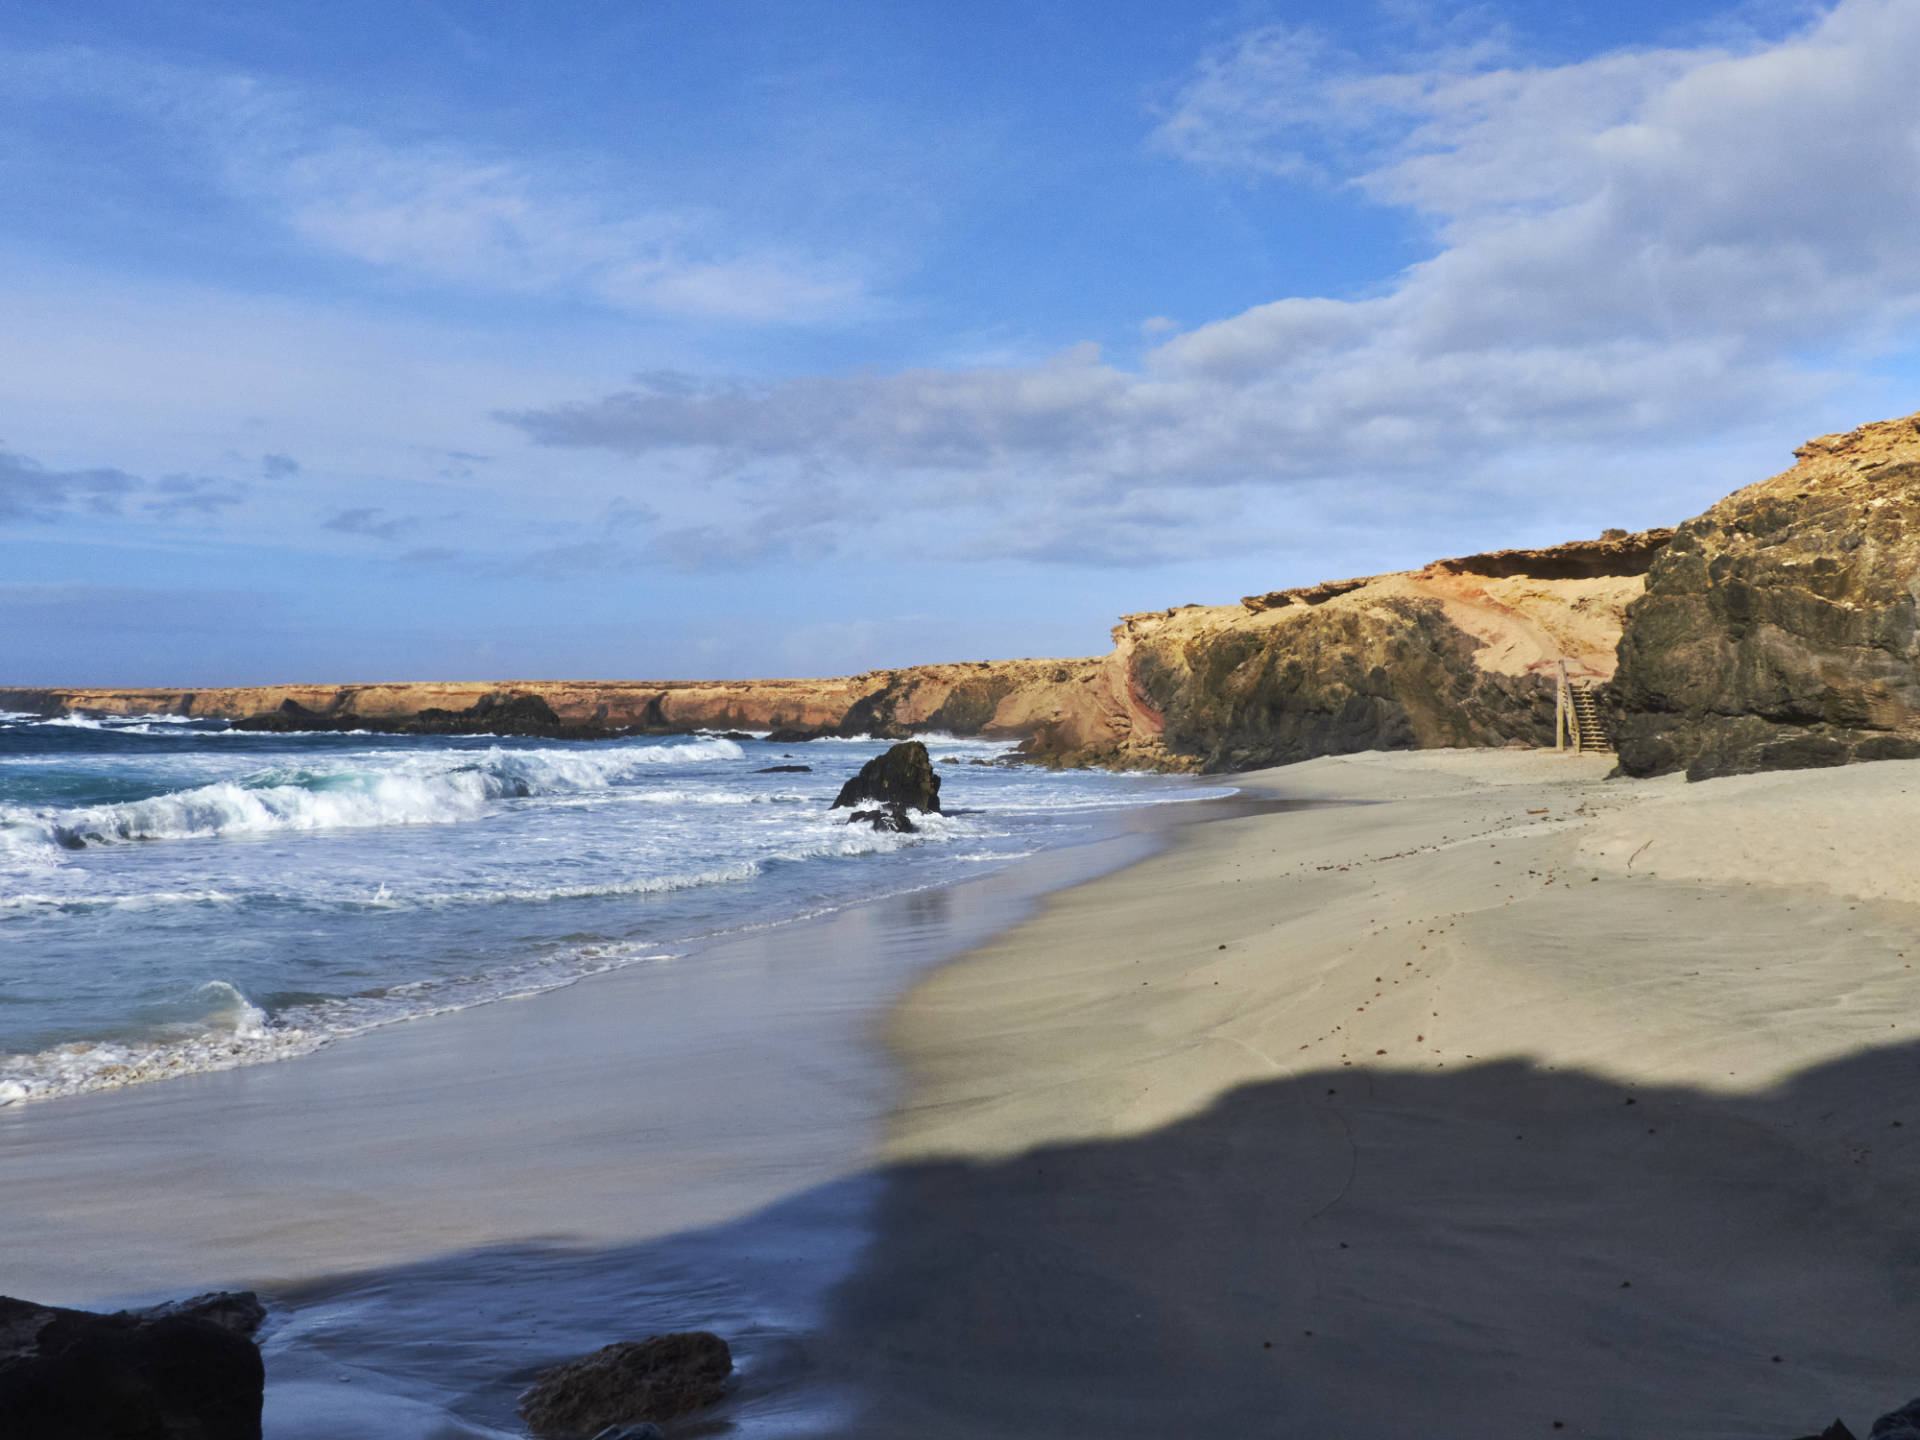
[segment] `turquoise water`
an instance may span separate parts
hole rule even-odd
[[[701,736],[572,743],[465,737],[252,734],[166,717],[103,721],[0,716],[0,1105],[299,1055],[367,1028],[551,988],[597,972],[682,955],[706,938],[962,879],[1092,833],[1104,811],[1223,793],[1162,777],[967,764],[1002,758],[1006,745],[929,737],[949,815],[927,817],[918,835],[878,834],[827,809],[835,790],[885,742],[826,740],[797,745]],[[756,774],[767,766],[799,764],[811,773]]]

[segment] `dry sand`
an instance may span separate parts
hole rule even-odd
[[[269,1435],[430,1440],[511,1435],[512,1394],[538,1366],[622,1335],[702,1323],[728,1329],[744,1362],[739,1391],[704,1434],[939,1437],[1376,1436],[1792,1439],[1843,1415],[1857,1429],[1920,1390],[1920,1005],[1920,762],[1687,784],[1605,781],[1606,758],[1481,751],[1340,757],[1243,778],[1248,787],[1310,806],[1189,825],[1163,854],[1073,889],[883,1008],[904,970],[992,932],[1038,888],[1115,862],[1057,851],[986,883],[911,896],[536,998],[389,1030],[299,1061],[0,1112],[0,1174],[8,1207],[7,1290],[69,1302],[230,1282],[281,1282],[270,1352]],[[859,1036],[882,1025],[911,1085],[872,1156],[892,1088]]]
[[[1711,782],[1603,782],[1609,759],[1530,752],[1431,752],[1331,758],[1245,778],[1266,793],[1329,805],[1190,828],[1168,854],[1051,898],[1042,914],[919,984],[889,1022],[913,1086],[885,1145],[892,1171],[876,1238],[823,1346],[867,1394],[854,1434],[934,1437],[1182,1435],[1796,1437],[1843,1415],[1857,1428],[1920,1391],[1920,970],[1920,762]]]

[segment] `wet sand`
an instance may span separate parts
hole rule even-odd
[[[1911,1213],[1920,1173],[1920,850],[1920,763],[1711,782],[1602,782],[1608,761],[1513,751],[1342,757],[1241,778],[1287,807],[1191,805],[1137,823],[1227,815],[1160,843],[1151,832],[1043,856],[992,878],[736,939],[699,957],[376,1034],[296,1062],[0,1112],[10,1231],[7,1290],[80,1304],[243,1282],[271,1288],[269,1436],[512,1436],[512,1395],[539,1366],[621,1336],[706,1325],[735,1340],[741,1375],[730,1402],[681,1437],[1325,1435],[1771,1437],[1814,1433],[1839,1414],[1857,1430],[1920,1389],[1920,1258]]]
[[[293,1060],[0,1110],[0,1179],[9,1226],[2,1291],[96,1308],[231,1286],[261,1288],[275,1305],[267,1334],[270,1436],[514,1435],[513,1397],[537,1368],[610,1341],[662,1329],[712,1327],[735,1338],[744,1384],[739,1408],[759,1434],[818,1429],[831,1402],[795,1350],[816,1324],[820,1297],[859,1252],[877,1185],[870,1171],[885,1115],[898,1101],[897,1076],[876,1035],[890,1004],[915,974],[1016,920],[1046,891],[1127,863],[1163,843],[1162,832],[1234,803],[1207,801],[1118,812],[1102,840],[1041,853],[972,883],[908,893],[822,917],[730,936],[681,958],[591,977],[563,990],[391,1026]]]
[[[1920,829],[1920,765],[1903,763],[1715,782],[1601,782],[1610,760],[1507,751],[1345,756],[1241,779],[1273,794],[1366,802],[1189,828],[1170,852],[1048,899],[1042,913],[916,985],[889,1026],[913,1085],[890,1129],[875,1241],[837,1301],[823,1346],[861,1387],[847,1434],[881,1436],[1367,1435],[1795,1437],[1844,1415],[1857,1430],[1920,1391],[1920,1257],[1912,1211],[1920,1177],[1920,853],[1903,840]]]

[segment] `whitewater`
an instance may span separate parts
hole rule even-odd
[[[696,963],[702,942],[969,877],[1095,833],[1104,811],[1222,794],[1174,778],[1010,767],[1006,744],[930,736],[948,815],[927,817],[917,834],[878,833],[827,808],[839,785],[886,742],[825,739],[797,745],[710,735],[579,742],[351,734],[256,734],[166,715],[115,719],[0,715],[0,1106],[300,1055],[372,1028],[537,993],[632,964]]]

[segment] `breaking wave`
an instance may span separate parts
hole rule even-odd
[[[670,960],[670,955],[620,946],[586,946],[554,956],[477,975],[402,984],[369,993],[292,1006],[274,1018],[227,981],[208,982],[196,993],[205,1008],[193,1021],[163,1027],[156,1033],[135,1039],[74,1041],[32,1054],[0,1057],[0,1106],[129,1086],[184,1075],[219,1071],[306,1055],[334,1041],[384,1026],[561,988],[588,976],[645,960]]]
[[[587,793],[635,781],[660,769],[740,759],[744,753],[734,741],[715,739],[594,754],[557,750],[491,750],[460,755],[397,755],[378,768],[367,763],[270,769],[237,781],[224,781],[129,802],[64,809],[0,808],[0,847],[19,850],[23,842],[70,849],[127,842],[173,840],[246,833],[458,823],[475,819],[500,800]]]

